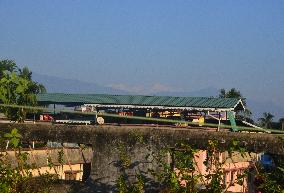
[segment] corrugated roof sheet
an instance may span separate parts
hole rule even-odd
[[[90,104],[113,105],[123,105],[146,106],[153,106],[176,107],[182,107],[205,108],[213,108],[232,109],[240,103],[240,99],[234,98],[219,98],[197,97],[183,97],[161,96],[153,96],[131,95],[119,95],[97,94],[75,94],[53,93],[46,93],[44,94],[38,94],[37,99],[40,104],[60,104],[75,105]]]

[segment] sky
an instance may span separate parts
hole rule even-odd
[[[27,66],[34,72],[42,74],[80,80],[132,91],[144,95],[148,90],[160,92],[192,91],[207,88],[237,88],[248,98],[260,101],[270,101],[276,104],[283,104],[284,84],[284,1],[270,0],[213,0],[209,1],[199,0],[145,0],[141,1],[131,0],[45,0],[40,1],[0,0],[0,59],[13,59],[20,66]]]

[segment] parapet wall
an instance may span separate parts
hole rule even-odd
[[[127,143],[134,142],[129,137],[130,134],[142,136],[146,143],[154,144],[158,147],[168,146],[167,147],[173,146],[178,142],[185,142],[199,149],[206,149],[208,140],[215,140],[219,142],[219,147],[225,150],[230,144],[233,139],[238,139],[242,147],[246,148],[247,151],[256,152],[267,152],[277,154],[283,154],[284,144],[284,135],[261,133],[245,133],[220,131],[218,132],[195,128],[189,129],[160,127],[154,126],[155,127],[147,126],[140,127],[134,126],[96,126],[74,125],[66,125],[36,124],[14,124],[0,123],[1,132],[7,132],[13,128],[17,128],[22,135],[22,140],[31,142],[32,141],[45,141],[65,142],[87,144],[109,143],[114,140],[121,140]]]

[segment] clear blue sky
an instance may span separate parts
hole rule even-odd
[[[147,87],[159,91],[190,91],[208,87],[221,88],[237,87],[249,98],[283,103],[284,93],[284,1],[270,0],[219,0],[204,1],[200,0],[147,0],[140,1],[130,0],[102,0],[98,1],[90,0],[24,1],[0,0],[0,59],[6,58],[15,60],[19,65],[26,65],[33,71],[38,73],[82,80],[120,88],[139,89],[144,93]]]

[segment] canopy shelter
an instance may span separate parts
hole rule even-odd
[[[91,111],[99,112],[103,110],[112,111],[114,110],[121,113],[129,111],[133,113],[136,112],[143,112],[144,116],[148,117],[165,116],[168,118],[176,115],[182,117],[183,111],[187,117],[193,121],[197,121],[204,122],[204,116],[212,118],[218,121],[218,125],[220,125],[222,120],[226,120],[230,119],[232,126],[236,127],[235,120],[235,112],[245,110],[242,99],[234,98],[224,98],[202,97],[184,97],[162,96],[125,95],[94,94],[75,94],[53,93],[46,93],[44,94],[38,94],[37,98],[39,105],[49,105],[53,104],[54,108],[54,116],[55,114],[55,105],[62,105],[71,107],[78,106],[91,107]],[[96,119],[101,118],[96,115]]]
[[[238,111],[246,109],[243,104],[242,99],[232,98],[224,98],[202,97],[183,97],[161,96],[154,96],[132,95],[120,95],[98,94],[75,94],[53,93],[46,93],[44,94],[38,94],[37,99],[39,104],[42,105],[58,104],[68,106],[74,106],[83,105],[92,106],[96,108],[117,108],[140,109],[149,109],[172,110],[191,110],[204,111],[219,112]]]

